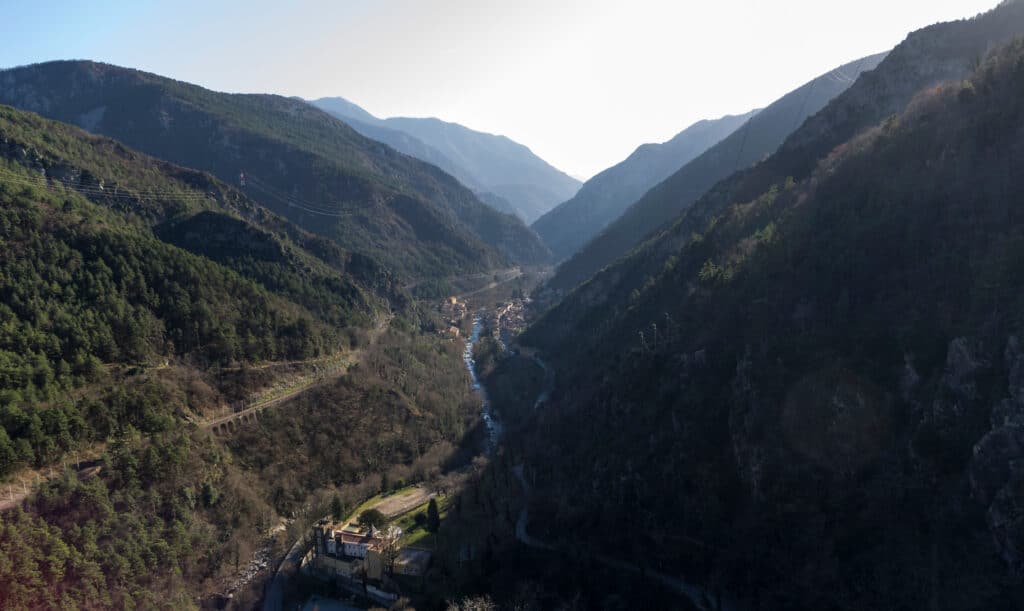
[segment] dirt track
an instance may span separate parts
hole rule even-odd
[[[403,514],[423,504],[436,494],[429,491],[423,488],[417,488],[412,492],[400,495],[393,495],[385,498],[372,507],[379,510],[389,519]]]

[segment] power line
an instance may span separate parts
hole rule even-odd
[[[352,216],[351,212],[342,211],[339,209],[328,209],[299,198],[287,195],[251,176],[247,176],[247,182],[259,190],[283,202],[289,206],[309,213],[322,216],[339,218],[343,217]]]
[[[5,182],[25,186],[51,189],[58,185],[67,190],[76,192],[87,197],[101,197],[137,201],[163,201],[172,200],[190,203],[209,201],[211,196],[195,192],[186,192],[170,189],[129,190],[121,187],[104,188],[99,186],[74,185],[55,177],[39,176],[18,173],[0,168],[0,176]],[[328,209],[297,197],[287,195],[254,177],[248,175],[247,179],[250,185],[272,197],[285,203],[290,207],[315,215],[338,218],[352,216],[352,212],[346,212],[339,209]]]
[[[99,196],[122,199],[156,201],[169,199],[192,202],[208,200],[210,196],[193,192],[183,192],[175,190],[158,190],[134,191],[117,187],[107,188],[73,185],[56,178],[48,178],[44,176],[35,176],[20,174],[0,169],[0,174],[6,182],[27,186],[49,188],[59,185],[65,189],[87,196]]]
[[[740,161],[746,145],[750,130],[750,126],[753,121],[753,117],[747,121],[743,128],[744,131],[740,146],[738,150],[734,164],[734,169],[733,173],[736,173],[739,169]]]
[[[829,78],[834,82],[845,84],[851,86],[860,77],[862,64],[868,58],[862,58],[858,63],[854,71],[855,78],[849,76],[840,68],[836,68],[823,76]],[[805,110],[814,89],[821,78],[812,80],[808,87],[807,92],[796,116],[792,127],[790,133],[794,133],[800,125],[803,118]]]
[[[325,208],[322,204],[309,201],[294,195],[289,195],[262,181],[257,178],[249,177],[249,181],[269,194],[291,205],[299,207],[304,206],[322,213],[331,214],[337,213],[338,209],[329,208]]]

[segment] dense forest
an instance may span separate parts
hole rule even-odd
[[[439,324],[405,294],[394,277],[376,262],[298,228],[209,176],[147,157],[113,141],[6,107],[0,107],[0,396],[0,470],[5,496],[34,477],[34,490],[19,507],[0,516],[0,608],[189,608],[211,603],[244,573],[256,553],[280,553],[270,532],[285,519],[296,520],[332,490],[357,503],[367,481],[386,473],[410,481],[435,478],[465,457],[461,449],[473,440],[476,418],[458,349],[435,334]],[[288,375],[347,353],[364,357],[298,399],[267,412],[267,424],[225,442],[214,437],[203,422],[232,403],[286,381]],[[325,445],[302,445],[327,421],[354,427],[359,417],[364,423]],[[304,460],[291,460],[282,447],[306,448]],[[344,453],[339,470],[324,468]],[[270,470],[263,461],[280,457]]]
[[[937,600],[949,608],[1016,608],[1022,603],[1018,477],[1011,466],[1020,456],[1020,264],[1024,186],[1015,166],[1022,153],[1020,95],[1024,86],[1024,44],[1017,42],[990,55],[969,78],[923,90],[901,111],[837,146],[803,180],[784,179],[753,198],[729,206],[667,256],[656,258],[673,239],[667,233],[619,265],[646,266],[646,275],[626,294],[617,292],[579,322],[593,330],[569,336],[554,331],[569,304],[554,309],[527,336],[555,356],[560,378],[553,408],[538,416],[523,443],[546,500],[535,509],[552,517],[537,528],[545,537],[590,539],[595,549],[618,544],[654,566],[672,566],[721,594],[764,608],[923,608]],[[963,33],[1021,13],[1019,5],[1007,5],[1009,12],[955,25],[942,32],[949,46]],[[580,353],[588,354],[586,369],[572,366]],[[616,531],[625,520],[634,528]]]
[[[550,255],[538,237],[515,216],[500,213],[479,201],[472,192],[443,171],[360,135],[354,129],[304,101],[271,95],[236,95],[220,93],[148,73],[99,63],[69,61],[48,63],[1,71],[0,102],[104,134],[160,158],[210,172],[221,179],[238,185],[254,200],[303,227],[336,241],[342,247],[374,257],[408,280],[415,278],[438,278],[457,273],[477,272],[509,262],[533,264],[545,262]],[[238,182],[242,172],[249,176],[244,185]]]
[[[89,61],[61,61],[0,70],[0,116],[0,609],[199,609],[300,608],[312,593],[357,604],[385,600],[369,583],[397,597],[391,609],[823,609],[1024,609],[1024,98],[1024,0],[1005,0],[989,13],[916,31],[891,51],[851,62],[794,90],[762,111],[698,125],[663,146],[642,147],[540,223],[552,249],[518,218],[482,204],[547,206],[553,200],[518,179],[479,196],[443,171],[372,140],[299,97],[221,93],[147,73]],[[311,529],[326,517],[387,530],[387,541],[355,569],[363,587],[298,569],[314,548]],[[393,119],[415,136],[385,135],[482,172],[497,163],[480,147],[526,155],[525,146],[436,120]],[[398,550],[413,541],[424,567],[422,576],[396,571]],[[526,164],[550,178],[553,170],[530,153]],[[569,260],[550,270],[552,252]]]
[[[72,193],[60,198],[32,187],[13,187],[0,182],[0,236],[7,251],[0,274],[0,346],[3,420],[9,442],[18,444],[15,461],[6,461],[6,471],[22,463],[40,466],[55,458],[51,446],[56,437],[66,449],[75,438],[90,439],[89,427],[76,426],[72,433],[62,408],[36,410],[40,403],[58,399],[72,389],[99,380],[107,363],[155,363],[161,358],[180,357],[205,365],[224,365],[241,360],[304,359],[338,348],[340,333],[239,274],[128,228],[113,215],[99,209]],[[130,421],[103,414],[92,414],[98,420]],[[10,445],[0,451],[9,455]],[[100,438],[110,431],[98,431]]]
[[[258,425],[244,430],[227,442],[240,463],[255,470],[265,482],[278,482],[272,501],[281,513],[286,513],[313,491],[380,478],[394,482],[426,481],[460,460],[465,462],[476,453],[480,441],[478,405],[464,382],[466,374],[461,362],[462,343],[438,340],[395,328],[366,350],[361,362],[336,384],[310,392],[294,400],[288,409],[268,412]]]

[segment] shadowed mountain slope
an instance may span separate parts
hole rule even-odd
[[[1024,177],[1014,165],[1024,157],[1024,106],[1024,46],[1019,41],[976,62],[1012,28],[1024,33],[1024,6],[1010,3],[978,19],[935,26],[914,34],[874,73],[861,78],[874,91],[902,92],[914,76],[924,86],[893,115],[896,99],[869,98],[882,116],[874,123],[862,111],[860,128],[844,123],[850,137],[835,145],[800,139],[742,177],[748,181],[766,167],[808,167],[794,151],[827,151],[806,171],[718,209],[697,233],[681,234],[683,219],[580,287],[530,329],[524,340],[544,349],[558,373],[558,388],[523,439],[540,495],[551,512],[546,534],[589,543],[596,549],[640,549],[651,566],[671,567],[733,599],[754,601],[766,608],[923,608],[938,600],[948,609],[1017,608],[1024,596],[1019,575],[1024,563],[1024,489],[1014,466],[1024,457],[1021,320]],[[819,118],[865,99],[859,84],[831,104]],[[937,86],[935,65],[964,68]],[[834,138],[840,130],[816,121],[818,138]],[[624,520],[633,525],[619,542],[608,538]],[[900,76],[898,87],[886,88],[887,75]]]
[[[728,116],[715,120],[701,121],[687,128],[665,143],[642,145],[623,161],[588,180],[573,198],[561,204],[534,222],[532,226],[543,239],[558,260],[571,256],[619,216],[651,188],[733,132],[758,112],[754,111],[744,115]]]
[[[569,290],[638,245],[645,237],[684,211],[720,180],[771,155],[795,129],[850,86],[861,72],[872,70],[886,55],[879,54],[851,62],[813,80],[770,105],[728,136],[649,191],[602,232],[561,265],[549,285],[560,290]]]

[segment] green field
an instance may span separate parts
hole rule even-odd
[[[416,515],[421,513],[426,514],[429,500],[421,505],[407,512],[395,519],[393,523],[401,528],[404,534],[402,545],[430,549],[434,549],[436,545],[436,533],[432,533],[426,529],[425,525],[416,524]],[[437,497],[439,513],[442,522],[446,519],[449,503],[449,497],[442,497]]]

